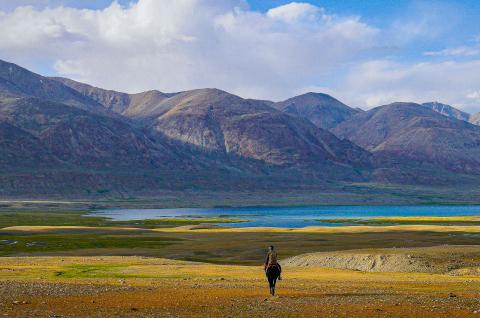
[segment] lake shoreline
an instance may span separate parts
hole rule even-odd
[[[302,228],[307,226],[374,225],[422,224],[455,225],[480,225],[480,219],[473,219],[480,214],[480,206],[472,205],[456,205],[452,206],[438,205],[372,205],[366,206],[332,205],[330,206],[304,206],[272,207],[210,208],[149,209],[107,209],[90,211],[88,216],[107,218],[118,222],[133,221],[144,222],[148,220],[161,222],[174,221],[178,223],[190,220],[196,224],[207,223],[215,224],[222,227],[263,227],[286,228]],[[401,219],[409,216],[410,219]]]

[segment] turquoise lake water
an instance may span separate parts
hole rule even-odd
[[[111,209],[95,211],[94,215],[109,217],[115,220],[133,220],[184,217],[233,217],[248,220],[247,222],[218,224],[233,227],[256,227],[260,226],[277,227],[288,227],[295,228],[316,225],[339,226],[344,224],[322,222],[322,219],[343,218],[363,218],[385,216],[447,216],[480,215],[480,206],[467,205],[457,206],[430,206],[421,205],[417,206],[319,206],[297,207],[255,207],[233,208],[187,208],[165,209]]]

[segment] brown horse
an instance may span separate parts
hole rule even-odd
[[[280,270],[278,266],[274,265],[273,266],[269,266],[266,270],[266,276],[268,280],[269,283],[270,293],[273,297],[275,294],[275,290],[276,282],[278,278],[280,275]]]

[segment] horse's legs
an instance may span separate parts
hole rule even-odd
[[[274,272],[267,272],[267,278],[269,283],[270,293],[273,297],[275,295],[275,291],[276,281],[279,275]]]
[[[273,281],[270,275],[267,273],[267,277],[269,285],[269,289],[271,295],[272,293],[272,289]]]

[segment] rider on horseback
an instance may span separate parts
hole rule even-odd
[[[276,251],[274,250],[274,246],[272,245],[270,245],[268,249],[268,252],[265,260],[264,267],[264,268],[266,272],[268,268],[276,266],[278,269],[280,273],[278,279],[281,280],[281,267],[277,260],[278,260]]]

